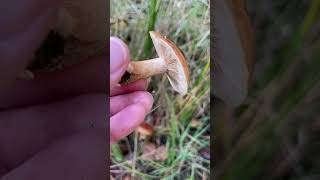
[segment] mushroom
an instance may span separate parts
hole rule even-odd
[[[214,2],[214,23],[213,42],[214,50],[213,57],[214,57],[213,80],[213,91],[214,95],[220,98],[228,105],[232,107],[235,107],[241,104],[247,96],[249,84],[250,85],[254,62],[253,43],[253,31],[248,17],[246,13],[243,0],[218,0]]]
[[[133,61],[129,64],[127,69],[127,73],[129,73],[129,78],[125,83],[130,83],[138,80],[148,78],[152,76],[162,74],[166,74],[169,81],[174,90],[178,92],[182,96],[186,94],[188,89],[189,75],[189,71],[184,54],[175,44],[158,33],[159,32],[150,31],[150,35],[157,53],[159,57],[157,58],[141,61]]]
[[[139,134],[143,135],[148,136],[152,135],[153,131],[153,127],[147,123],[143,122],[136,130]]]

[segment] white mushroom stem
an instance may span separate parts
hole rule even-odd
[[[128,65],[127,72],[131,74],[130,79],[130,81],[134,81],[140,79],[144,79],[155,75],[162,74],[167,72],[167,64],[165,60],[161,58],[155,58],[153,59],[141,61],[133,61]]]

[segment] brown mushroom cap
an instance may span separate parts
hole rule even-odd
[[[186,94],[188,89],[189,75],[189,70],[186,61],[185,57],[180,49],[173,43],[169,40],[165,38],[157,32],[151,31],[150,30],[150,35],[157,53],[160,58],[166,61],[167,65],[167,76],[171,85],[175,91],[182,95]]]
[[[216,38],[214,47],[217,47],[214,49],[215,65],[213,71],[213,78],[214,94],[222,99],[227,104],[235,107],[239,105],[243,102],[247,95],[254,64],[252,28],[251,29],[250,21],[245,11],[243,0],[219,0],[215,1],[214,8],[215,15],[214,17],[215,33]]]
[[[140,134],[149,136],[152,135],[153,131],[153,127],[150,125],[144,122],[141,124],[140,125],[140,126],[136,129],[139,134],[140,132]]]

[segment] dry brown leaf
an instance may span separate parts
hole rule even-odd
[[[192,119],[190,123],[192,123],[190,125],[192,126],[190,127],[196,128],[201,126],[204,124],[202,122],[196,119]]]
[[[155,144],[151,143],[146,143],[143,148],[143,154],[147,154],[151,153],[156,150],[156,148]]]
[[[167,147],[165,146],[156,147],[156,145],[152,143],[148,143],[144,145],[143,150],[143,155],[142,155],[144,160],[151,160],[164,161],[168,158],[168,154]]]
[[[167,160],[168,156],[168,151],[166,146],[161,146],[157,148],[156,151],[155,156],[155,160],[163,161]]]
[[[122,180],[132,180],[132,176],[130,174],[127,174],[125,175],[124,176],[123,178],[122,176]]]

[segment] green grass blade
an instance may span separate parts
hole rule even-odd
[[[118,144],[115,144],[111,146],[111,150],[112,154],[117,162],[119,162],[123,161],[124,157],[123,157],[122,153]]]
[[[149,31],[153,31],[155,27],[155,24],[157,19],[158,9],[159,5],[157,0],[150,0],[149,5],[148,21],[147,22],[146,32],[144,41],[144,45],[142,49],[142,53],[140,57],[141,60],[149,58],[152,54],[152,50],[153,46],[152,40],[150,36]]]

